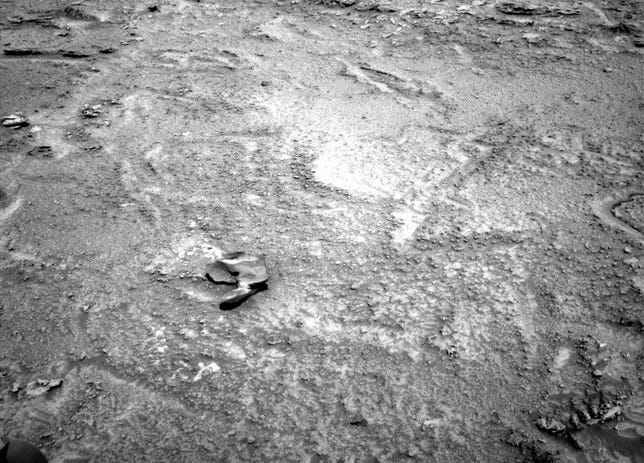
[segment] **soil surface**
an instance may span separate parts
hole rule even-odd
[[[54,462],[614,462],[643,462],[644,447],[644,6],[639,0],[537,1],[374,0],[274,1],[1,0],[0,5],[0,118],[15,115],[0,126],[0,433],[35,443]],[[233,287],[206,279],[206,268],[227,252],[244,251],[267,266],[267,288]],[[251,295],[231,310],[220,310],[219,302],[231,289]]]

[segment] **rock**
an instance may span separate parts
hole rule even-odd
[[[100,104],[92,104],[94,105],[85,104],[82,109],[80,115],[86,118],[95,118],[99,116],[103,111],[102,108],[104,107]]]
[[[147,8],[149,12],[155,12],[159,11],[159,9],[158,5],[150,5],[152,6],[148,6]]]
[[[323,0],[322,3],[331,6],[349,7],[355,5],[357,2],[357,0]]]
[[[29,156],[48,157],[52,157],[53,153],[51,146],[45,145],[41,145],[43,146],[38,146],[30,150],[26,153]]]
[[[34,445],[26,441],[5,437],[0,440],[0,462],[5,463],[47,463],[47,459],[41,451]]]
[[[546,9],[530,3],[521,1],[504,1],[496,4],[495,6],[497,10],[505,14],[516,15],[528,15],[541,14],[546,12]]]
[[[537,33],[526,33],[521,36],[529,43],[532,44],[536,44],[542,41],[542,35]]]
[[[27,119],[21,112],[17,112],[5,117],[1,119],[2,126],[10,128],[18,129],[30,125]]]
[[[31,48],[4,48],[3,51],[5,55],[12,56],[21,56],[38,55],[42,54],[42,51],[37,49]]]
[[[261,290],[267,289],[266,283],[268,280],[268,275],[264,261],[261,257],[241,251],[224,254],[206,267],[206,279],[215,284],[237,284],[237,288],[225,294],[219,302],[219,307],[224,310],[229,310],[239,305],[249,297]]]
[[[183,336],[186,339],[195,339],[199,337],[199,332],[198,334],[196,330],[188,328],[182,328],[179,332],[179,334]]]
[[[243,302],[248,298],[257,292],[257,290],[246,286],[242,286],[235,289],[225,294],[221,299],[219,303],[219,307],[223,310],[229,310],[235,308]]]
[[[59,50],[59,52],[63,57],[74,58],[86,58],[91,56],[91,54],[80,50],[69,49],[63,49]]]
[[[567,437],[571,443],[576,449],[584,451],[588,449],[589,447],[588,443],[588,439],[584,439],[587,434],[580,432],[576,433],[572,433]]]
[[[373,9],[381,13],[390,13],[397,12],[398,8],[392,4],[390,3],[379,4]]]
[[[367,426],[368,424],[367,420],[366,419],[362,414],[358,412],[353,415],[349,420],[349,424],[355,426]]]
[[[214,362],[212,362],[207,365],[202,362],[199,362],[198,365],[199,370],[197,374],[193,378],[193,382],[196,382],[202,379],[203,375],[206,374],[217,373],[222,369]]]
[[[620,415],[621,415],[623,409],[619,406],[613,406],[601,416],[600,421],[603,422],[611,420],[615,418]]]
[[[237,282],[240,286],[246,286],[251,287],[258,286],[264,283],[268,280],[268,276],[264,261],[260,257],[242,252],[227,253],[218,260],[232,275],[236,276]]]
[[[558,454],[552,452],[546,449],[543,444],[543,441],[537,440],[523,432],[516,431],[512,431],[508,437],[506,437],[504,441],[510,446],[519,448],[522,454],[527,456],[530,460],[529,461],[545,463],[556,463],[562,461],[558,458]]]
[[[552,16],[577,15],[580,13],[579,9],[567,6],[561,6],[557,5],[549,6],[542,6],[522,0],[508,0],[497,3],[495,6],[497,10],[505,14],[512,15],[545,15]]]
[[[535,423],[538,429],[551,434],[558,434],[566,432],[566,426],[562,422],[555,418],[550,418],[540,417]]]
[[[30,397],[37,397],[43,395],[47,393],[52,389],[60,387],[64,381],[61,379],[54,379],[50,380],[42,379],[38,379],[27,384],[24,390],[25,394]]]
[[[215,261],[207,265],[205,275],[208,280],[215,284],[237,284],[237,278],[230,273],[225,265],[219,261]]]

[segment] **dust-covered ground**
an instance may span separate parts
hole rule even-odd
[[[537,1],[373,0],[268,1],[1,0],[0,5],[0,118],[22,112],[0,128],[0,432],[36,443],[52,462],[613,462],[643,462],[644,451],[644,177],[643,95],[644,6],[639,0]],[[223,252],[241,250],[264,256],[270,277],[267,288],[230,311],[219,310],[218,300],[231,288],[206,281],[204,267]]]

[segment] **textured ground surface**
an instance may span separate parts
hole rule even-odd
[[[0,0],[0,118],[20,110],[31,124],[19,129],[0,127],[0,432],[35,442],[53,461],[458,462],[638,462],[644,451],[644,263],[643,10],[639,1],[546,2],[302,1],[19,1]],[[221,251],[243,250],[266,256],[270,287],[232,311],[219,311],[217,301],[229,288],[205,281],[204,268]]]

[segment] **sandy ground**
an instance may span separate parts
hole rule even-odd
[[[0,433],[36,443],[53,463],[62,462],[641,462],[644,454],[644,264],[643,5],[636,0],[612,1],[305,1],[4,1],[0,1],[0,118],[21,111],[29,125],[0,128]],[[230,288],[205,279],[206,265],[226,251],[246,251],[266,258],[269,286],[233,310],[221,311],[217,302]]]

